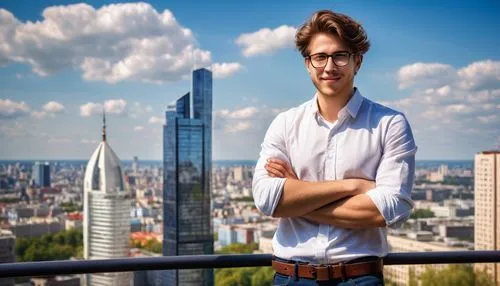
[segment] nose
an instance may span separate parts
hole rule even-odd
[[[336,67],[336,66],[333,61],[333,57],[331,56],[330,55],[327,59],[327,62],[325,68],[324,66],[324,71],[333,71]]]

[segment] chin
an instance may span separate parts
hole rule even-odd
[[[335,88],[327,87],[329,88],[322,88],[320,91],[322,94],[328,97],[333,97],[337,95],[339,91],[339,89]]]

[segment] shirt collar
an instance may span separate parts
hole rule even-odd
[[[339,117],[340,119],[341,115],[347,111],[351,117],[356,118],[364,98],[363,97],[359,91],[355,86],[353,95],[350,99],[344,108],[342,108],[339,112]],[[318,93],[316,93],[312,102],[311,107],[311,111],[313,115],[317,117],[319,114],[320,116],[318,104],[317,98],[318,100]]]

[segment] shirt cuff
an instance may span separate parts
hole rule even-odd
[[[386,223],[387,227],[394,228],[399,228],[409,217],[414,206],[414,204],[412,200],[400,192],[388,187],[377,187],[366,192],[366,193],[371,199],[383,217]]]

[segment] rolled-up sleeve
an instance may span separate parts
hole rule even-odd
[[[411,196],[411,191],[413,186],[415,174],[415,156],[417,149],[410,126],[404,115],[398,114],[393,117],[389,123],[385,139],[383,145],[383,154],[377,171],[375,188],[366,193],[372,200],[384,218],[387,226],[391,228],[398,228],[408,219],[414,206]]]
[[[270,177],[264,167],[268,158],[278,158],[290,164],[289,156],[287,154],[285,140],[285,114],[280,113],[272,122],[267,131],[261,147],[261,151],[255,169],[252,185],[252,191],[255,204],[258,209],[267,216],[272,216],[279,202],[286,178],[278,178]]]

